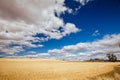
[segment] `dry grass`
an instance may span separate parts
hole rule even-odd
[[[112,72],[114,70],[114,66],[119,65],[120,63],[98,62],[74,62],[60,61],[54,60],[36,59],[0,59],[0,80],[84,80],[84,78],[93,77],[95,78],[88,78],[91,80],[115,80],[115,79],[111,79],[113,78],[113,76],[107,76],[106,77],[106,73],[109,73],[111,75],[113,75],[112,73],[115,73],[114,74],[114,77],[118,78],[120,80],[119,78],[119,74]],[[100,74],[104,74],[105,76],[104,76]],[[107,79],[103,79],[103,78],[107,78]],[[108,79],[109,77],[110,79]]]
[[[92,78],[89,78],[89,80],[120,80],[120,66],[115,66],[113,70],[107,73],[101,74]]]

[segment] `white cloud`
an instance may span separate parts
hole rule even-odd
[[[120,34],[114,34],[110,35],[106,35],[101,39],[96,41],[90,42],[85,42],[83,43],[81,42],[74,45],[72,45],[64,46],[64,47],[60,49],[56,49],[48,50],[48,52],[44,53],[29,54],[24,56],[25,57],[31,57],[46,58],[51,58],[63,60],[81,60],[93,58],[99,58],[104,59],[108,58],[106,56],[106,54],[111,53],[115,53],[113,54],[117,55],[117,56],[120,61]],[[36,53],[32,51],[30,51],[33,53]]]
[[[88,2],[93,1],[95,0],[75,0],[75,1],[80,3],[81,5],[77,8],[75,9],[75,13],[73,14],[76,14],[79,9],[83,6],[85,6]]]
[[[35,54],[37,53],[33,51],[29,51],[33,53],[34,54],[29,54],[22,56],[19,57],[24,57],[27,58],[25,57],[32,58],[52,58],[50,54],[46,53],[39,53]],[[15,56],[18,57],[20,56]]]
[[[79,0],[82,5],[84,5],[90,1],[91,0]]]
[[[25,50],[21,47],[23,46],[14,46],[12,47],[0,47],[0,52],[3,52],[8,54],[12,54],[22,51],[23,51]]]
[[[119,60],[120,58],[120,46],[119,48],[120,42],[120,34],[114,34],[110,35],[106,35],[103,39],[91,42],[79,43],[78,43],[75,45],[64,46],[62,49],[57,49],[49,50],[48,53],[51,54],[52,54],[57,57],[60,56],[62,56],[63,59],[63,57],[65,58],[69,58],[65,56],[67,56],[72,59],[72,58],[73,57],[73,58],[78,59],[87,59],[95,57],[100,58],[105,58],[107,53],[113,53],[117,55],[119,55],[118,58]],[[75,55],[71,57],[69,55]]]
[[[89,1],[93,1],[91,0],[75,0],[79,2],[81,2],[79,3],[83,6],[89,2]]]
[[[100,35],[99,30],[95,30],[93,34],[92,35],[92,36],[96,36]]]
[[[73,33],[75,33],[82,30],[78,29],[77,29],[75,25],[71,23],[67,23],[64,28],[64,30],[63,35],[70,34],[72,32]]]
[[[30,55],[31,54],[36,54],[36,52],[34,51],[29,51],[26,53]]]
[[[47,53],[40,53],[36,55],[40,58],[51,58],[51,55]]]
[[[17,52],[23,50],[22,46],[35,47],[43,47],[43,45],[36,45],[31,43],[33,42],[42,41],[46,41],[50,39],[60,39],[65,36],[69,34],[78,32],[79,30],[75,25],[71,23],[67,23],[65,24],[63,20],[60,18],[55,16],[55,12],[59,15],[62,13],[66,12],[64,11],[68,11],[72,10],[64,6],[64,0],[11,0],[13,1],[5,0],[0,0],[0,48],[1,48],[0,52],[3,52],[9,54],[9,49],[12,50],[11,49],[6,47],[12,44],[17,44],[17,46],[21,47],[21,50],[16,51],[14,46],[12,49],[13,50],[15,50],[15,51],[11,51],[11,52],[12,54]],[[37,33],[42,34],[46,36],[46,38],[42,37],[34,37]],[[58,29],[61,27],[63,28],[63,32],[62,32]]]

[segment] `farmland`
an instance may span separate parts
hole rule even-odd
[[[120,65],[120,63],[118,62],[112,63],[114,62],[77,62],[67,61],[63,61],[48,59],[30,59],[26,58],[22,59],[9,59],[1,58],[0,61],[0,80],[87,80],[92,78],[96,77],[100,75],[102,76],[102,74],[107,75],[106,73],[112,72],[117,65]],[[120,75],[117,73],[116,72],[117,78],[119,78],[120,79],[118,76]]]

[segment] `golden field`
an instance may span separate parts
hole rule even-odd
[[[93,80],[95,79],[100,80],[114,80],[114,78],[112,76],[106,77],[107,75],[107,73],[116,77],[116,80],[120,80],[119,74],[118,73],[112,74],[114,72],[114,68],[118,66],[116,65],[120,65],[120,62],[114,62],[116,63],[108,62],[81,62],[63,61],[54,60],[40,59],[30,59],[26,58],[22,59],[9,59],[1,58],[0,61],[0,80],[90,80],[88,79]],[[117,68],[120,70],[120,67]]]

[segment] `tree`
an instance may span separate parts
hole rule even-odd
[[[118,60],[117,59],[116,55],[112,54],[107,54],[107,56],[110,62],[114,62]]]

